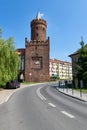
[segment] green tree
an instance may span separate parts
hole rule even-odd
[[[85,45],[84,46],[84,42],[82,38],[80,43],[81,47],[78,52],[79,56],[77,64],[76,62],[77,66],[76,68],[77,70],[77,75],[76,75],[79,81],[81,81],[82,80],[85,87],[86,87],[87,81],[87,49]]]
[[[2,86],[6,84],[6,82],[12,80],[12,79],[16,79],[18,75],[18,71],[19,61],[18,53],[17,55],[16,50],[14,46],[13,38],[9,38],[6,40],[1,37],[0,38],[0,85],[2,85]]]

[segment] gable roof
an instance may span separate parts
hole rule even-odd
[[[79,49],[73,53],[68,56],[71,57],[78,54]],[[84,47],[87,49],[87,43]]]

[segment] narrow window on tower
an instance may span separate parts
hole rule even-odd
[[[38,33],[36,33],[37,38],[38,37]]]
[[[43,32],[45,30],[43,27]]]
[[[38,30],[38,27],[35,28]]]

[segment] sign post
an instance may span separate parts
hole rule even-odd
[[[31,79],[32,73],[29,73],[30,81],[31,83]]]

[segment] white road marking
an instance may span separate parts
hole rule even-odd
[[[75,118],[75,116],[74,116],[69,113],[65,111],[61,111],[61,113],[62,113],[70,118]]]
[[[2,101],[1,103],[0,101],[0,105],[4,103],[4,101]]]
[[[43,87],[37,89],[37,94],[40,98],[42,100],[46,100],[46,98],[40,93],[40,89]]]
[[[11,96],[16,92],[14,90],[5,100],[5,102],[7,102]]]
[[[50,106],[55,108],[56,106],[54,104],[50,103],[47,104],[50,105]]]
[[[11,96],[13,95],[16,90],[11,93],[4,99],[2,100],[4,101],[0,102],[0,104],[2,104],[8,101]]]

